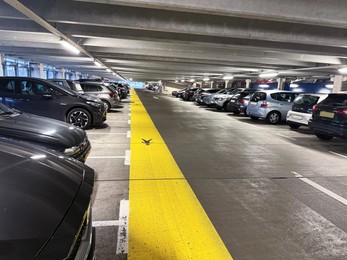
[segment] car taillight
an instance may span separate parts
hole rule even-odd
[[[265,102],[261,104],[260,107],[267,107],[269,105]]]
[[[246,102],[245,101],[244,99],[240,99],[239,102],[240,103],[242,104]]]
[[[109,93],[109,95],[112,99],[115,95],[114,93]]]
[[[320,108],[316,105],[314,105],[312,109],[314,111],[318,111],[319,109]]]
[[[342,108],[344,109],[338,109],[336,113],[338,114],[347,115],[347,108]]]

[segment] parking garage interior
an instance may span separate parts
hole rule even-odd
[[[90,199],[93,239],[89,259],[239,259],[243,260],[294,259],[347,259],[347,180],[346,169],[347,149],[346,136],[317,135],[313,128],[306,125],[291,127],[284,114],[274,125],[269,118],[248,114],[247,108],[241,113],[230,112],[224,106],[201,104],[190,98],[177,97],[176,93],[183,92],[186,88],[202,90],[214,89],[225,90],[243,89],[267,93],[294,93],[291,102],[301,93],[325,96],[338,93],[344,96],[347,90],[346,21],[347,2],[341,0],[325,1],[260,1],[154,0],[30,0],[2,0],[0,6],[0,77],[27,78],[45,80],[59,79],[77,82],[84,80],[100,84],[131,87],[130,92],[108,111],[105,122],[84,129],[92,148],[86,155],[84,164],[94,170],[94,186]],[[11,249],[0,246],[0,259],[11,259]],[[341,115],[347,114],[347,107],[333,112]],[[327,118],[335,116],[330,112],[319,112]],[[34,258],[40,259],[44,245]],[[1,100],[7,105],[5,96],[0,93]],[[74,259],[83,259],[77,254]]]

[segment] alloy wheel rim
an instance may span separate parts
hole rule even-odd
[[[84,128],[83,127],[87,126],[88,122],[88,118],[87,114],[81,111],[74,111],[76,112],[72,113],[69,119],[69,122],[74,125],[78,127]]]

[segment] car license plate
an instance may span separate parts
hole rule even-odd
[[[321,117],[332,118],[334,118],[334,113],[330,112],[321,111],[320,114]]]
[[[250,102],[251,105],[257,105],[257,102]]]
[[[303,118],[303,116],[296,115],[292,115],[292,118],[298,120],[302,120]]]

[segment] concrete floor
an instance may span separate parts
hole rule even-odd
[[[248,118],[198,106],[192,102],[184,102],[171,96],[157,95],[151,92],[139,91],[139,96],[193,190],[234,259],[347,259],[347,208],[345,202],[347,195],[347,141],[340,139],[324,142],[315,137],[311,131],[304,127],[293,131],[285,123],[273,126],[263,121],[254,121]],[[95,169],[97,176],[93,205],[94,221],[118,220],[120,201],[128,198],[128,185],[129,167],[124,164],[124,158],[97,158],[97,156],[124,156],[129,147],[129,140],[126,134],[129,129],[129,103],[125,103],[124,107],[108,114],[107,128],[88,130],[88,134],[93,146],[92,152],[86,163]],[[126,255],[116,255],[118,226],[114,225],[97,227],[96,259],[125,259]]]

